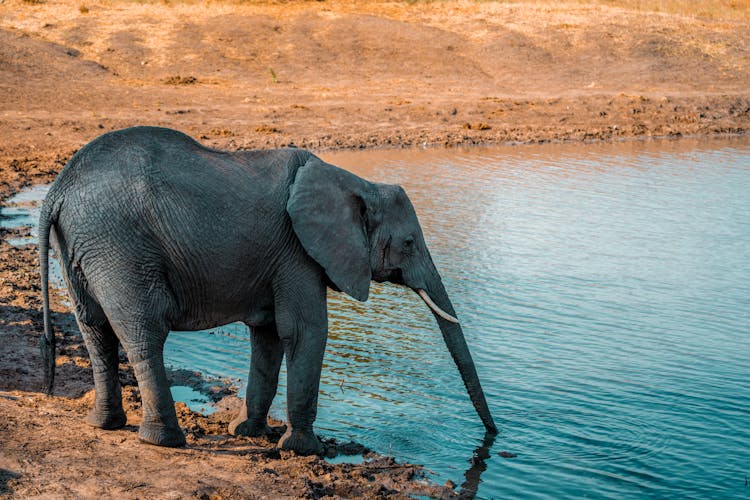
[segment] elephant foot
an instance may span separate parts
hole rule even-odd
[[[289,427],[278,443],[279,449],[293,451],[301,455],[322,455],[324,452],[324,447],[322,443],[311,430],[305,431],[293,430]]]
[[[269,426],[265,421],[260,422],[256,420],[245,419],[240,415],[228,424],[228,433],[234,436],[243,436],[254,437],[270,435],[274,433],[274,429]]]
[[[101,410],[94,407],[85,419],[86,423],[94,427],[106,430],[112,430],[119,429],[125,426],[127,422],[127,417],[122,407],[108,411]]]
[[[185,435],[179,426],[172,427],[161,424],[151,424],[145,422],[141,424],[138,435],[138,438],[143,442],[154,445],[168,447],[183,447],[186,443]]]

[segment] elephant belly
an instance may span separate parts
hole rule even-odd
[[[233,283],[229,280],[212,279],[210,284],[197,283],[193,286],[183,287],[173,287],[172,291],[175,295],[178,313],[175,317],[171,318],[172,329],[189,331],[212,328],[235,322],[242,322],[252,326],[260,326],[269,324],[274,321],[273,298],[270,292],[270,287],[258,287],[251,283]],[[216,283],[223,283],[224,287],[217,288]]]
[[[230,323],[241,322],[246,324],[252,327],[268,325],[274,323],[274,315],[272,310],[256,310],[242,311],[242,313],[233,315],[219,315],[211,314],[201,317],[186,316],[172,321],[169,329],[180,331],[188,331],[203,330],[223,326]]]

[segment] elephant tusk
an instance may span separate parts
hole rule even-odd
[[[418,294],[429,308],[436,314],[446,320],[452,323],[458,324],[459,323],[458,319],[442,310],[442,309],[435,304],[424,289],[416,289]]]

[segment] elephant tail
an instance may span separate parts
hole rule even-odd
[[[39,225],[39,243],[41,286],[43,306],[43,315],[44,333],[40,340],[41,355],[44,367],[44,379],[43,392],[48,395],[53,395],[56,360],[56,341],[51,322],[49,302],[49,245],[51,229],[55,221],[55,216],[53,208],[56,204],[50,203],[49,194],[42,207]]]

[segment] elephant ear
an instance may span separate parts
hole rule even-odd
[[[313,156],[298,171],[291,187],[287,207],[294,231],[308,254],[323,267],[328,277],[337,288],[360,301],[368,300],[371,272],[369,262],[369,241],[365,224],[367,182],[351,173],[324,162]]]

